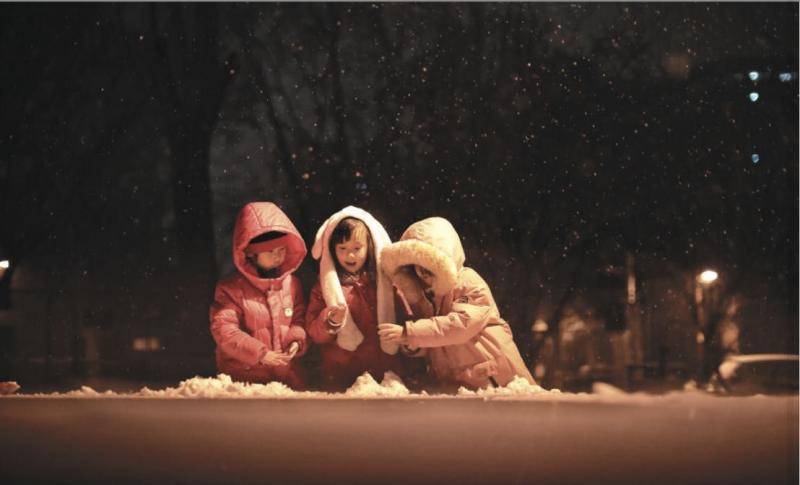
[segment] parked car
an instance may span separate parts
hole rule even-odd
[[[751,354],[749,355],[735,355],[729,356],[722,362],[710,383],[713,391],[723,394],[740,395],[767,394],[798,394],[798,369],[800,365],[800,356],[792,354]]]

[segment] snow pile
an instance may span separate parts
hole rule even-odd
[[[603,382],[595,382],[592,386],[592,394],[599,395],[609,396],[613,396],[628,395],[625,391],[617,387],[607,383]]]
[[[82,386],[80,390],[71,391],[63,394],[64,397],[114,397],[119,395],[110,390],[105,392],[101,393],[88,386]]]
[[[353,385],[345,392],[345,396],[352,397],[396,397],[409,396],[410,392],[399,377],[394,373],[390,371],[384,374],[384,378],[380,384],[367,372],[358,377]]]
[[[597,383],[593,386],[593,393],[563,393],[558,389],[546,389],[517,376],[505,386],[471,390],[463,386],[458,389],[457,394],[432,394],[411,392],[398,375],[392,372],[386,372],[381,382],[377,381],[366,371],[343,393],[331,393],[316,391],[296,391],[279,382],[271,382],[267,384],[248,383],[236,381],[226,374],[220,374],[215,377],[195,377],[182,381],[178,386],[155,390],[144,387],[137,392],[119,393],[111,391],[99,392],[88,386],[83,386],[78,390],[62,393],[38,394],[15,394],[2,396],[8,398],[22,397],[61,398],[129,398],[162,399],[344,399],[360,398],[395,399],[405,398],[504,399],[542,399],[601,402],[620,400],[631,401],[649,401],[653,399],[664,399],[670,396],[652,396],[642,393],[628,393],[609,384]],[[688,394],[703,394],[699,389]],[[687,395],[686,391],[677,394]]]
[[[15,393],[20,387],[17,382],[13,381],[2,381],[0,384],[0,395],[10,395]]]
[[[683,387],[683,391],[688,392],[693,392],[698,390],[698,386],[696,381],[692,380],[690,380],[685,383]]]
[[[501,396],[525,396],[525,397],[537,395],[561,394],[561,390],[557,389],[547,390],[538,385],[529,383],[527,380],[519,376],[515,376],[513,380],[503,387],[491,387],[480,389],[476,391],[472,391],[464,387],[460,387],[457,394],[462,396],[496,397]]]
[[[83,386],[78,390],[62,393],[39,393],[28,395],[15,394],[16,397],[79,398],[169,398],[207,399],[222,398],[261,398],[265,399],[284,398],[316,399],[359,398],[395,398],[413,396],[399,376],[392,372],[386,372],[380,385],[368,372],[364,372],[345,393],[333,393],[306,391],[296,391],[279,382],[271,382],[266,384],[250,383],[234,381],[231,377],[225,374],[220,374],[213,378],[201,377],[197,376],[183,381],[176,387],[169,387],[159,390],[154,390],[144,387],[136,393],[118,393],[111,391],[99,392],[88,386]]]
[[[209,378],[195,377],[181,382],[177,388],[167,388],[163,390],[151,390],[145,386],[134,396],[151,397],[184,398],[264,398],[287,397],[299,397],[304,394],[315,394],[298,392],[279,382],[271,382],[267,384],[255,384],[234,381],[227,374],[220,374],[215,378]]]

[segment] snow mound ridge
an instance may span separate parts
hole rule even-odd
[[[384,378],[380,384],[367,372],[358,377],[353,385],[345,392],[345,396],[354,397],[396,397],[407,396],[411,394],[400,378],[394,373],[389,371],[384,374]]]
[[[267,384],[262,384],[235,382],[227,374],[220,374],[215,378],[209,378],[195,377],[181,382],[177,388],[167,388],[163,390],[151,390],[146,387],[133,395],[148,397],[191,398],[254,398],[293,397],[305,394],[315,394],[297,392],[279,382],[271,382]]]
[[[345,393],[331,393],[311,391],[296,391],[279,382],[271,382],[266,384],[250,383],[234,381],[229,375],[219,374],[215,377],[194,377],[180,382],[179,386],[156,390],[144,387],[137,392],[127,393],[118,393],[111,391],[99,392],[88,386],[83,386],[79,389],[63,393],[40,393],[29,395],[16,394],[17,397],[76,398],[153,398],[172,399],[257,398],[276,398],[325,399],[350,398],[395,398],[413,395],[394,372],[386,372],[380,385],[368,372],[364,372]]]
[[[62,395],[66,397],[109,397],[118,396],[117,394],[109,390],[101,393],[88,386],[81,386],[81,389],[68,392]]]
[[[197,376],[180,382],[178,386],[155,390],[144,387],[137,392],[125,393],[118,393],[111,391],[99,392],[88,386],[83,386],[77,390],[61,393],[23,395],[19,394],[4,397],[79,398],[138,398],[161,399],[249,399],[329,399],[380,398],[388,399],[409,398],[434,398],[438,397],[461,398],[485,398],[563,396],[559,389],[547,390],[520,377],[516,377],[504,387],[479,389],[474,391],[462,386],[454,397],[452,394],[438,395],[429,395],[426,391],[412,393],[406,386],[398,375],[390,371],[385,373],[380,384],[366,371],[343,393],[331,393],[315,391],[296,391],[279,382],[271,382],[266,384],[250,383],[234,381],[229,375],[219,374],[215,377],[203,377]]]
[[[465,387],[460,387],[457,394],[460,396],[479,396],[484,397],[507,396],[529,396],[547,394],[562,394],[559,389],[547,390],[538,385],[529,383],[527,380],[519,376],[515,376],[513,380],[503,387],[490,387],[479,389],[475,391],[470,390]]]

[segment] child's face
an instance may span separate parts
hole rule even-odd
[[[279,246],[269,251],[261,252],[255,255],[255,264],[263,270],[270,270],[279,267],[284,262],[286,255],[286,250],[285,246]]]
[[[426,288],[430,288],[433,284],[435,278],[434,274],[425,268],[418,265],[414,265],[415,272],[420,279],[423,283]]]
[[[365,263],[368,255],[368,244],[366,239],[366,235],[362,230],[353,234],[350,239],[337,244],[335,247],[337,261],[348,273],[355,273],[361,270]]]

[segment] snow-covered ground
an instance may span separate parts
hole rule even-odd
[[[698,391],[678,392],[664,395],[628,394],[600,384],[591,395],[563,393],[516,381],[504,388],[475,392],[463,389],[455,397],[411,393],[396,376],[388,375],[379,383],[365,374],[346,393],[295,392],[279,384],[245,385],[223,376],[189,379],[172,388],[124,393],[99,393],[89,388],[58,394],[18,394],[0,397],[0,475],[4,483],[43,480],[194,483],[213,482],[440,483],[444,481],[476,483],[798,483],[798,396],[715,397]]]
[[[419,393],[412,393],[397,375],[388,371],[379,384],[368,372],[359,377],[345,393],[308,392],[297,392],[278,382],[266,384],[252,384],[233,381],[228,375],[221,374],[214,378],[195,377],[181,382],[177,387],[154,390],[144,387],[137,392],[119,393],[112,391],[99,392],[90,387],[84,386],[80,389],[64,393],[13,394],[20,388],[14,383],[9,383],[9,397],[26,398],[48,398],[52,399],[67,398],[223,398],[238,399],[245,398],[268,399],[342,399],[365,398],[442,398],[454,396],[432,396],[425,392]],[[486,397],[513,396],[528,397],[560,394],[560,390],[546,390],[537,385],[532,385],[523,379],[518,378],[502,388],[471,391],[465,388],[460,388],[456,397]]]

